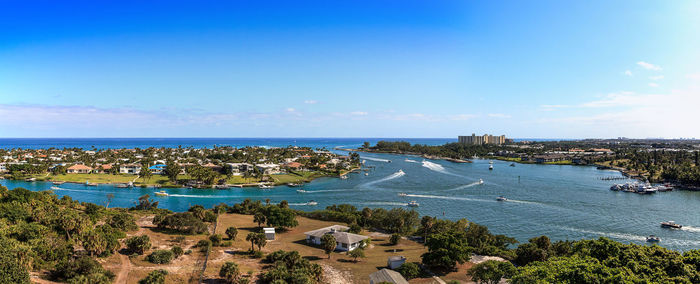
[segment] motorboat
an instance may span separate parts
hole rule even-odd
[[[489,164],[493,164],[493,161],[489,161]]]
[[[163,190],[161,191],[153,193],[157,196],[169,196],[169,194],[165,191]]]
[[[25,181],[28,182],[32,182],[36,181],[36,178],[26,178]]]
[[[493,165],[490,165],[489,168],[489,170],[493,170]]]
[[[307,193],[307,191],[302,189],[295,190],[299,193]]]
[[[319,204],[315,201],[313,200],[310,200],[310,201],[306,203],[306,205],[310,206],[314,206]]]
[[[668,228],[677,229],[681,229],[683,225],[677,224],[673,221],[665,221],[667,222],[662,222],[660,223],[662,228]]]
[[[290,187],[298,187],[304,185],[301,183],[288,183],[287,185]]]
[[[347,175],[341,175],[340,178],[341,179],[345,180],[348,179]]]
[[[86,183],[87,186],[96,186],[99,184],[95,183]]]
[[[511,167],[515,167],[515,163],[511,163],[510,166]]]
[[[368,173],[363,174],[366,176],[367,176],[370,174]]]
[[[419,203],[415,201],[412,201],[408,202],[407,206],[412,207],[418,207],[419,205]]]
[[[484,183],[483,179],[479,179],[478,184],[483,184]]]
[[[58,186],[53,186],[49,189],[55,190],[59,190],[62,188],[56,187]]]
[[[654,188],[656,188],[658,192],[662,192],[671,191],[673,190],[673,187],[669,184],[662,184],[664,185],[659,185]]]
[[[402,175],[406,173],[401,169],[396,173],[401,174],[402,174]]]
[[[656,243],[660,242],[661,239],[658,237],[654,235],[651,235],[646,238],[646,241],[652,243]]]
[[[117,183],[116,188],[128,188],[129,186],[128,184],[120,183],[122,184],[118,184]]]
[[[404,197],[408,195],[407,194],[403,192],[399,193],[398,192],[398,196]]]
[[[65,183],[64,181],[55,181],[53,182],[52,183],[52,184],[57,185],[61,185]]]
[[[273,188],[273,186],[264,184],[260,184],[259,187],[261,189],[269,189]]]
[[[495,200],[500,201],[507,201],[507,198],[503,196],[500,196]]]

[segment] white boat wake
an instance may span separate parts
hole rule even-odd
[[[303,193],[309,194],[314,193],[331,192],[336,192],[349,191],[346,189],[334,189],[330,190],[314,190],[312,191],[310,190]]]
[[[445,190],[446,191],[453,191],[467,188],[478,185],[482,184],[482,183],[477,181],[469,184],[463,185],[453,188]]]
[[[646,242],[646,237],[627,233],[603,232],[572,228],[568,227],[561,227],[564,229],[594,235],[607,237],[628,240],[633,241]],[[669,238],[665,238],[661,237],[661,242],[666,244],[681,245],[693,245],[695,246],[700,245],[700,241],[694,240],[688,240]]]
[[[401,170],[398,171],[388,176],[378,180],[369,182],[361,185],[362,186],[368,186],[383,182],[391,180],[404,176],[405,174],[406,173]]]
[[[376,158],[364,156],[360,158],[373,161],[384,162],[388,163],[392,161],[385,159]]]
[[[416,163],[420,163],[418,161],[409,159],[405,159],[405,162]]]
[[[684,225],[681,229],[681,230],[693,232],[700,232],[700,228],[697,227],[687,226]]]
[[[207,195],[194,195],[176,194],[170,194],[167,196],[174,197],[195,198],[232,198],[235,196],[225,196]]]
[[[477,199],[461,197],[443,196],[432,195],[412,194],[408,194],[405,196],[410,197],[426,198],[437,199],[458,200],[470,201],[485,202],[491,202],[491,200]],[[495,201],[496,200],[492,201],[495,202]]]
[[[361,204],[369,205],[373,205],[380,206],[384,205],[391,206],[405,206],[409,205],[407,203],[393,202],[367,202]]]
[[[424,160],[423,162],[422,160],[422,166],[431,170],[437,172],[458,177],[464,177],[450,172],[441,165],[439,164]]]

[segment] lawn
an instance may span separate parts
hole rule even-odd
[[[266,246],[262,249],[266,254],[277,250],[297,251],[304,257],[316,263],[328,265],[338,270],[347,272],[352,278],[353,283],[367,282],[368,275],[385,266],[388,257],[394,255],[403,255],[410,261],[420,262],[420,257],[426,250],[422,245],[412,241],[403,240],[396,246],[388,245],[388,238],[379,234],[373,234],[371,247],[365,250],[366,258],[360,259],[355,263],[344,253],[332,253],[330,261],[322,249],[306,244],[304,232],[332,225],[339,223],[296,217],[300,225],[285,232],[278,232],[276,240],[268,242]],[[257,229],[257,225],[253,221],[253,217],[249,215],[225,214],[219,216],[219,224],[216,232],[223,235],[227,227],[234,226],[239,229],[238,237],[234,242],[232,248],[222,249],[216,247],[210,258],[210,265],[205,273],[209,277],[216,277],[218,270],[225,261],[233,261],[242,265],[241,271],[245,272],[249,270],[259,271],[262,267],[260,261],[239,253],[250,249],[250,243],[245,241],[245,236],[250,232]],[[368,231],[361,234],[369,235]]]

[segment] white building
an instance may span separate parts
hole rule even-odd
[[[362,241],[370,237],[346,232],[349,228],[345,226],[339,225],[334,225],[327,227],[307,232],[305,232],[307,244],[308,243],[319,245],[321,244],[321,239],[324,235],[329,234],[333,235],[335,237],[337,245],[336,246],[336,250],[343,251],[351,251],[361,246]]]
[[[263,231],[265,235],[267,240],[275,240],[275,228],[263,228]]]
[[[137,164],[123,164],[125,165],[120,165],[119,172],[122,174],[139,174],[141,169],[141,165]]]
[[[277,164],[271,163],[268,163],[264,164],[257,164],[255,165],[258,170],[262,173],[266,175],[277,174],[281,172],[280,170],[280,166]]]
[[[245,163],[226,163],[226,167],[230,168],[232,172],[232,173],[237,174],[248,172],[253,170],[254,168],[255,167],[251,164]]]

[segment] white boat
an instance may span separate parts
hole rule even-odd
[[[53,186],[49,189],[55,190],[59,190],[62,188],[56,187],[58,186]]]
[[[61,185],[65,183],[64,181],[56,181],[52,182],[54,185]]]
[[[398,193],[398,196],[404,197],[408,195],[407,194],[402,192],[403,193]]]
[[[341,179],[345,180],[348,179],[347,175],[341,175],[340,178]]]
[[[503,196],[500,196],[495,200],[500,201],[507,201],[507,198]]]
[[[157,196],[168,196],[170,195],[166,192],[162,190],[162,191],[157,192],[153,193]]]
[[[307,193],[307,191],[302,189],[295,190],[299,193]]]
[[[269,189],[273,188],[273,186],[264,184],[260,184],[259,187],[261,189]]]
[[[117,183],[116,188],[127,188],[130,186],[127,184],[121,183],[123,184],[118,184]]]
[[[647,243],[648,242],[650,242],[655,243],[660,242],[660,238],[654,235],[651,235],[646,238]]]
[[[493,170],[493,165],[490,165],[489,168],[489,170]]]
[[[479,179],[478,184],[483,184],[484,183],[483,179]]]
[[[366,173],[363,175],[367,176],[370,174]]]
[[[315,201],[313,200],[312,200],[311,200],[305,204],[309,205],[307,206],[314,206],[319,204]]]
[[[419,203],[415,201],[412,201],[408,202],[407,206],[412,207],[418,207],[419,205]]]
[[[493,164],[493,161],[489,161],[489,164]]]
[[[402,174],[402,175],[406,173],[401,169],[396,173]]]
[[[661,222],[661,227],[666,228],[681,229],[683,225],[677,224],[673,221],[667,221],[665,222]]]

